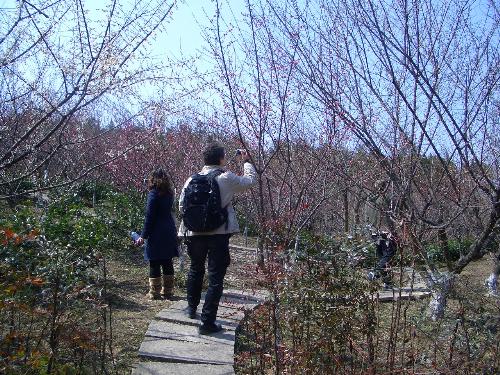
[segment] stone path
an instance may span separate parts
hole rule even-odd
[[[150,324],[139,350],[140,361],[132,371],[133,375],[187,374],[191,375],[202,374],[213,375],[234,374],[233,363],[235,331],[241,319],[256,306],[265,300],[265,294],[261,292],[245,292],[237,290],[225,290],[219,306],[217,321],[222,324],[224,331],[211,335],[198,335],[199,320],[190,319],[184,314],[183,309],[188,306],[185,300],[176,301],[170,306],[159,313]]]
[[[432,292],[425,287],[415,287],[413,288],[405,287],[403,288],[395,288],[391,290],[385,290],[379,291],[375,293],[376,298],[381,302],[393,302],[399,300],[414,300],[424,298],[430,296]]]
[[[404,268],[403,271],[402,284],[403,286],[399,288],[395,288],[388,290],[382,290],[378,291],[373,295],[381,302],[391,302],[399,300],[412,300],[424,298],[429,296],[432,294],[419,274],[415,272],[412,268]],[[400,275],[400,269],[396,268],[393,276],[393,280],[399,282],[400,280],[399,273]]]

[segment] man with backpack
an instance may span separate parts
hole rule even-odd
[[[231,202],[234,194],[250,189],[256,182],[256,172],[246,151],[238,150],[238,154],[243,162],[243,175],[239,176],[224,169],[226,161],[224,147],[215,142],[209,144],[203,152],[204,166],[200,172],[190,177],[185,183],[180,196],[179,203],[182,220],[178,233],[179,237],[184,237],[191,263],[187,283],[187,315],[194,320],[197,316],[196,311],[201,298],[203,279],[205,272],[205,262],[208,256],[208,287],[201,315],[202,324],[199,328],[199,334],[210,334],[223,330],[220,324],[215,323],[219,303],[223,290],[223,283],[226,271],[230,263],[229,244],[229,239],[232,234],[239,232],[239,227],[234,209]]]
[[[383,180],[377,180],[374,185],[374,191],[371,196],[367,199],[365,210],[366,219],[368,226],[371,231],[371,238],[376,248],[376,252],[378,260],[377,264],[374,270],[368,274],[368,279],[373,280],[381,278],[384,284],[384,289],[389,290],[393,288],[393,284],[391,275],[388,269],[395,254],[397,245],[394,237],[394,225],[390,216],[390,202],[386,195],[389,183]]]

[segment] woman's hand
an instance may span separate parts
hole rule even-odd
[[[135,241],[135,245],[138,246],[140,246],[144,244],[144,239],[141,237],[140,237]]]

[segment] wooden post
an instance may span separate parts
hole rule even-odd
[[[344,197],[343,195],[344,201],[344,229],[345,233],[349,233],[349,204],[348,195],[348,191],[347,188],[344,192]]]

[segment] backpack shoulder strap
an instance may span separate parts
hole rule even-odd
[[[218,194],[218,197],[219,203],[221,202],[220,191],[218,184],[215,179],[220,175],[226,171],[220,168],[218,168],[214,170],[210,172],[209,171],[208,177],[209,175],[209,180],[214,181],[212,182],[216,184],[215,188]],[[222,207],[222,209],[225,213],[226,217],[225,224],[225,228],[227,231],[228,227],[227,211],[229,204],[228,204],[224,207]]]
[[[217,168],[219,169],[212,170],[206,175],[212,178],[218,177],[221,174],[225,172],[225,170],[221,169]]]

